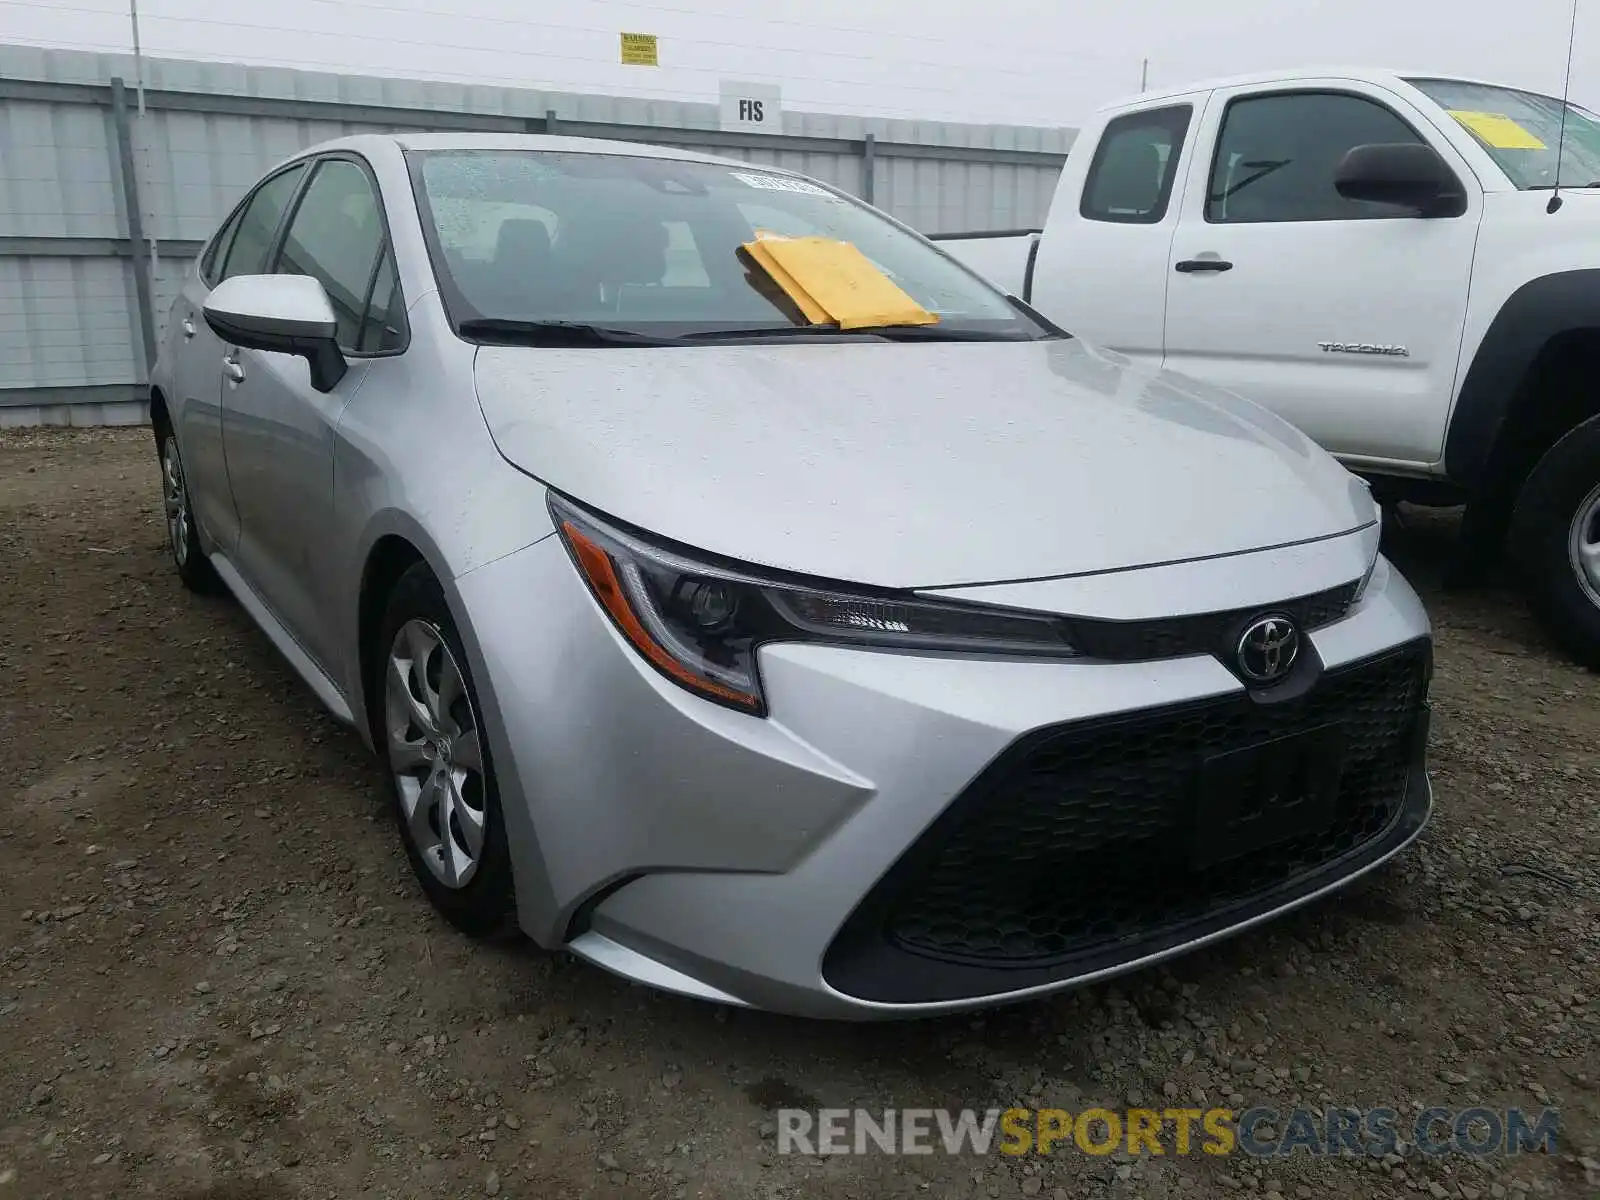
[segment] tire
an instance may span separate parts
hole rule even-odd
[[[1544,454],[1526,480],[1516,503],[1509,540],[1532,608],[1551,638],[1578,662],[1592,670],[1600,670],[1600,417],[1593,417],[1572,429]],[[1585,571],[1580,543],[1596,548]]]
[[[389,594],[375,649],[373,736],[388,777],[394,815],[407,857],[426,896],[448,923],[466,935],[480,939],[510,933],[515,908],[509,849],[488,745],[478,715],[481,711],[462,642],[439,583],[428,568],[418,563],[403,574]]]
[[[167,530],[168,548],[181,582],[191,591],[201,594],[214,594],[220,590],[220,581],[200,544],[180,451],[175,435],[170,429],[163,429],[159,444],[159,456],[162,474],[163,513]]]

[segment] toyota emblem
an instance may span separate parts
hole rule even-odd
[[[1247,682],[1258,684],[1274,684],[1288,674],[1295,662],[1300,648],[1300,634],[1292,621],[1283,616],[1266,616],[1253,621],[1241,636],[1236,653],[1239,672]]]

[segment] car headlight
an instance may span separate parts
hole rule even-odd
[[[784,641],[809,641],[882,647],[1063,657],[1076,656],[1060,618],[946,602],[932,602],[890,591],[806,585],[753,569],[702,561],[615,527],[552,493],[549,502],[555,525],[585,583],[622,635],[651,666],[686,689],[733,708],[763,716],[766,710],[755,656],[759,645]]]

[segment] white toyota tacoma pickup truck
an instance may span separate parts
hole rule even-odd
[[[1213,82],[1108,106],[1083,129],[1062,173],[1044,229],[1006,234],[934,234],[943,247],[1063,327],[1103,347],[1223,386],[1276,410],[1368,480],[1380,500],[1465,506],[1462,566],[1483,568],[1508,551],[1535,609],[1554,637],[1587,666],[1600,668],[1600,118],[1572,104],[1495,84],[1427,75],[1339,69],[1288,72]]]

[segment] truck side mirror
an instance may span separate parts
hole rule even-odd
[[[1458,216],[1466,210],[1466,195],[1458,179],[1434,148],[1424,143],[1380,143],[1355,146],[1347,151],[1336,168],[1334,176],[1335,189],[1346,199],[1390,204],[1414,209],[1420,217]]]

